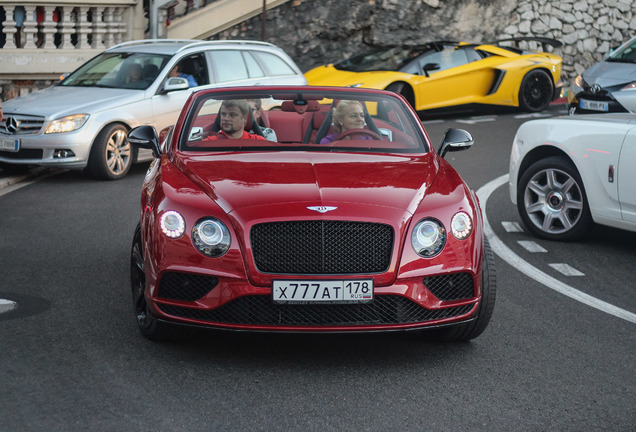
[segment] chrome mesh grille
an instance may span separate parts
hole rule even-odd
[[[290,326],[344,326],[402,324],[422,322],[465,315],[473,309],[474,304],[433,310],[426,309],[406,298],[394,295],[377,295],[372,303],[365,304],[291,305],[274,304],[269,296],[247,296],[239,298],[213,310],[205,310],[162,304],[156,304],[162,312],[172,316],[216,323],[253,325]]]
[[[340,221],[322,221],[298,221],[267,223],[255,225],[251,230],[251,243],[255,264],[259,271],[267,273],[294,274],[348,274],[379,273],[387,270],[390,263],[394,237],[393,228],[389,225],[373,223]]]

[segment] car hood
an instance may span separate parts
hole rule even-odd
[[[587,69],[583,74],[584,79],[589,85],[597,84],[603,87],[609,87],[623,84],[627,84],[636,80],[636,64],[615,62],[602,61]]]
[[[252,153],[234,153],[227,156],[197,156],[183,159],[182,171],[226,212],[240,219],[252,219],[256,217],[279,216],[286,211],[294,212],[301,207],[307,215],[306,207],[337,206],[342,211],[333,213],[334,217],[349,216],[376,210],[395,221],[407,217],[406,212],[413,214],[437,174],[438,168],[433,152],[423,156],[332,153],[256,152]]]
[[[392,71],[377,71],[357,72],[345,71],[337,69],[332,65],[318,67],[307,72],[305,76],[309,84],[318,86],[322,85],[333,86],[350,86],[358,84],[372,84],[372,88],[376,88],[380,84],[379,88],[383,88],[383,84],[387,85],[394,80],[399,79],[403,74],[406,78],[408,75],[400,72]]]
[[[91,114],[119,106],[126,105],[144,98],[145,92],[141,90],[117,89],[93,87],[52,86],[46,89],[3,102],[3,111],[7,114],[18,114],[42,116],[51,119],[62,117],[68,115],[86,113]]]

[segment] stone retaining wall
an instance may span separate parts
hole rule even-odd
[[[594,63],[600,60],[613,48],[636,34],[636,0],[368,0],[293,0],[267,12],[266,27],[266,40],[284,48],[304,71],[322,64],[334,62],[361,51],[371,45],[416,44],[439,39],[485,42],[516,36],[541,36],[555,38],[563,42],[564,46],[554,52],[564,57],[563,78],[566,83]],[[262,20],[260,15],[218,34],[210,39],[243,39],[260,40],[262,33]],[[5,100],[51,85],[52,81],[0,81],[0,99]]]
[[[516,36],[539,36],[555,38],[563,42],[564,46],[554,52],[564,57],[563,80],[568,81],[594,63],[600,60],[613,48],[636,34],[636,0],[373,0],[295,0],[266,13],[266,40],[284,48],[304,71],[321,64],[334,62],[364,49],[371,44],[416,44],[439,39],[485,42]],[[216,35],[214,39],[236,38],[241,39],[260,39],[262,32],[261,16],[259,16]]]

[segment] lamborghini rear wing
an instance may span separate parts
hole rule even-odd
[[[513,38],[501,39],[494,42],[492,44],[500,46],[500,42],[512,42],[514,47],[519,48],[519,42],[537,42],[541,44],[543,51],[547,51],[547,47],[550,46],[553,48],[559,48],[564,45],[562,42],[555,39],[542,37],[515,37]],[[506,47],[505,45],[501,47]]]

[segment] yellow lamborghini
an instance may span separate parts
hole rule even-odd
[[[558,97],[562,84],[560,80],[562,63],[562,57],[548,52],[523,50],[508,43],[516,44],[521,41],[534,41],[540,43],[545,51],[547,44],[558,49],[562,44],[557,40],[545,38],[512,38],[489,44],[473,44],[461,42],[439,41],[416,47],[381,47],[366,53],[355,55],[338,63],[316,67],[304,74],[310,85],[359,87],[390,90],[400,94],[418,111],[478,104],[518,107],[526,111],[534,112],[544,110],[552,100]]]

